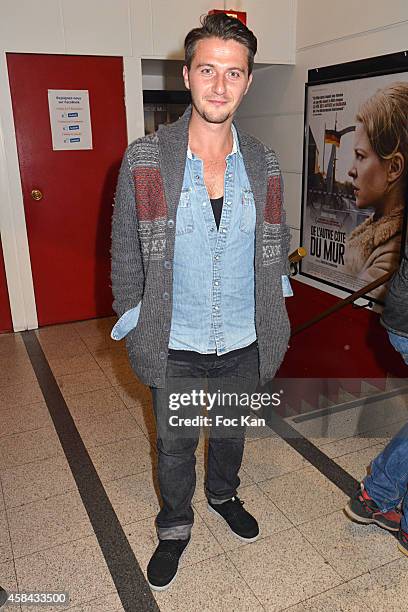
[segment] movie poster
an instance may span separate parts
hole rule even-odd
[[[308,253],[301,265],[301,273],[321,281],[351,292],[358,290],[390,271],[397,269],[400,261],[401,243],[405,244],[404,219],[407,188],[407,170],[408,132],[400,129],[398,121],[408,117],[408,72],[356,79],[334,83],[308,85],[305,124],[305,156],[302,225],[302,242]],[[376,301],[383,302],[387,287],[382,285],[367,295]],[[356,114],[363,111],[363,121],[356,121]]]

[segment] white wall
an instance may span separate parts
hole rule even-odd
[[[141,58],[164,59],[178,59],[182,57],[184,35],[192,28],[198,25],[199,17],[213,8],[229,8],[226,0],[0,0],[0,229],[14,330],[36,328],[37,320],[20,178],[5,52],[108,55],[124,57],[128,137],[129,141],[143,134],[142,75]],[[248,10],[249,25],[260,32],[260,62],[292,63],[294,56],[294,28],[296,0],[235,0],[235,10]],[[145,88],[157,88],[164,83],[169,88],[174,86],[179,90],[181,83],[176,74],[150,74],[147,70],[144,80]]]
[[[343,0],[339,2],[328,2],[324,0],[298,0],[296,66],[267,66],[255,73],[253,84],[240,108],[239,125],[275,149],[280,159],[285,185],[285,199],[289,223],[292,228],[293,248],[300,244],[300,227],[303,139],[304,90],[308,69],[402,51],[408,48],[408,0],[358,0]],[[342,292],[321,285],[324,290],[343,296]],[[311,281],[303,279],[311,284],[320,285]]]

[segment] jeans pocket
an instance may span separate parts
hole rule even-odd
[[[192,233],[194,230],[194,223],[192,210],[191,203],[191,189],[183,189],[180,194],[180,198],[177,210],[176,221],[176,236]]]
[[[242,189],[242,195],[241,200],[242,204],[241,209],[240,230],[245,233],[249,234],[255,230],[256,214],[254,198],[252,191],[249,189]]]

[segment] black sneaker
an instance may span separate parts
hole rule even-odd
[[[208,500],[208,509],[225,520],[233,533],[241,540],[247,542],[251,542],[257,540],[260,532],[258,524],[255,518],[243,508],[244,502],[235,496],[232,499],[220,504],[213,504]]]
[[[386,512],[382,512],[376,503],[370,497],[362,485],[355,493],[348,503],[344,510],[348,517],[355,521],[365,524],[376,524],[381,527],[394,532],[399,531],[400,526],[401,514],[397,509],[392,509]]]
[[[172,583],[176,577],[180,558],[191,538],[184,540],[170,540],[172,539],[161,540],[149,562],[147,569],[147,576],[149,585],[153,590],[162,591],[168,588]]]

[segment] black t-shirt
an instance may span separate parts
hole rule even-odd
[[[223,196],[219,197],[221,198],[211,199],[210,200],[213,212],[215,222],[218,230],[219,228],[222,211],[223,203]]]

